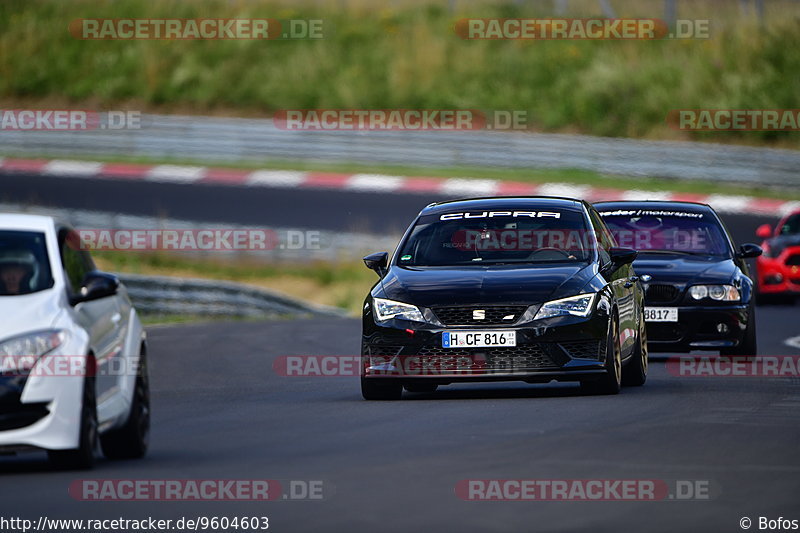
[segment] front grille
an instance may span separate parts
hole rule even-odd
[[[648,341],[674,342],[681,340],[683,334],[681,328],[676,324],[669,323],[651,322],[646,325],[647,335]]]
[[[800,266],[800,254],[795,254],[788,256],[785,262],[786,266]]]
[[[573,358],[581,358],[598,360],[603,353],[603,349],[604,343],[599,341],[569,341],[559,343],[562,348]]]
[[[673,285],[661,284],[652,284],[647,287],[645,294],[645,301],[649,304],[666,304],[675,302],[679,296],[679,289]]]
[[[528,344],[507,348],[463,349],[447,349],[435,346],[423,346],[418,353],[420,364],[435,367],[442,365],[444,361],[452,361],[463,358],[469,358],[472,362],[471,370],[506,371],[537,369],[558,368],[557,364],[548,356],[539,344]]]
[[[432,309],[439,321],[446,326],[479,325],[491,326],[492,325],[509,325],[514,323],[524,313],[527,308],[526,306],[453,306],[451,307],[436,307]],[[482,318],[479,312],[476,316],[475,311],[483,311]]]

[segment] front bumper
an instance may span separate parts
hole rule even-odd
[[[793,255],[799,253],[796,249],[792,249],[791,253],[787,250],[776,258],[771,258],[762,256],[757,259],[756,267],[758,284],[758,292],[761,294],[793,294],[800,295],[800,266],[796,265],[789,265],[785,264],[786,260]]]
[[[647,322],[648,349],[652,352],[688,352],[694,350],[715,350],[737,346],[742,342],[750,316],[748,305],[716,305],[714,306],[678,306],[678,322]]]
[[[78,444],[84,377],[77,375],[72,376],[54,375],[50,372],[39,371],[35,365],[28,376],[17,375],[0,377],[0,452],[10,452],[28,449],[46,449],[51,450],[76,448]]]
[[[512,327],[485,326],[481,327],[441,327],[395,320],[372,326],[362,337],[362,377],[376,379],[392,377],[412,382],[417,380],[442,384],[472,381],[523,381],[531,383],[557,381],[579,381],[596,379],[606,372],[605,364],[608,317],[599,313],[586,318],[574,317],[558,317]],[[516,330],[516,347],[474,348],[442,348],[442,332],[458,330]]]

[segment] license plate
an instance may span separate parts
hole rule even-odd
[[[442,348],[472,348],[495,347],[516,347],[516,331],[453,331],[442,333]]]
[[[644,309],[644,317],[646,322],[678,322],[678,308],[670,307],[650,307]]]

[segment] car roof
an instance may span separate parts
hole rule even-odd
[[[705,213],[714,211],[709,205],[700,203],[684,201],[648,200],[631,200],[629,201],[607,201],[597,202],[593,204],[598,211],[627,210],[633,209],[666,210],[674,210],[678,209],[689,212]]]
[[[542,196],[516,196],[514,197],[490,197],[461,199],[432,203],[422,210],[421,214],[431,214],[464,210],[465,211],[477,211],[503,209],[557,209],[577,211],[584,211],[584,202],[573,198]]]
[[[37,231],[46,232],[53,229],[56,225],[56,221],[53,217],[42,215],[21,214],[11,213],[0,213],[0,230],[8,230]]]

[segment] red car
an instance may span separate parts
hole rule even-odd
[[[800,209],[783,218],[773,230],[769,224],[765,224],[757,228],[756,235],[761,238],[765,239],[762,245],[763,253],[756,261],[758,296],[761,301],[778,300],[793,300],[800,295]]]

